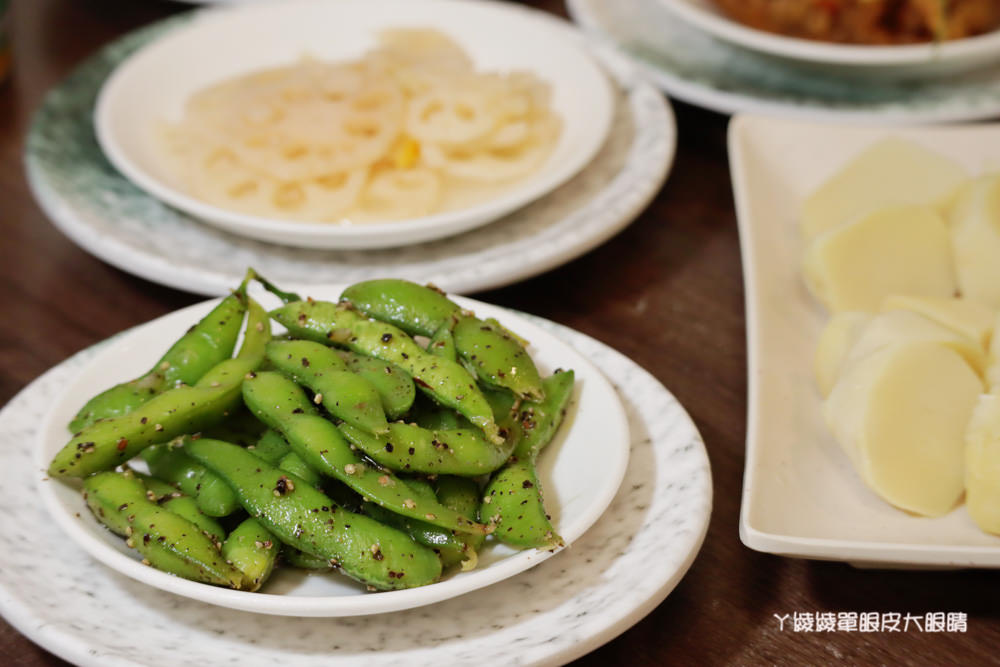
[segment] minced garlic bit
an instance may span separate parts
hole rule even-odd
[[[323,394],[321,393],[317,393],[314,395],[313,402],[318,405],[322,403],[323,399]]]
[[[404,500],[403,504],[405,508],[411,509],[415,508],[416,504],[414,500],[409,498]]]
[[[273,492],[275,496],[279,497],[291,492],[294,491],[294,483],[283,474],[277,481]]]

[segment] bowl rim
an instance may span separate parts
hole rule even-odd
[[[540,11],[493,1],[470,3],[463,0],[419,0],[424,4],[444,10],[452,4],[468,10],[519,15],[519,19],[541,25],[562,48],[579,53],[580,67],[596,85],[587,87],[597,104],[587,108],[589,131],[583,134],[582,150],[574,151],[574,158],[553,166],[551,156],[542,167],[500,194],[485,201],[461,208],[418,217],[379,222],[341,225],[318,221],[301,221],[252,215],[229,210],[203,201],[165,182],[140,165],[120,140],[111,116],[124,100],[121,88],[135,69],[144,67],[143,57],[162,45],[163,40],[177,37],[206,25],[216,25],[232,12],[296,11],[322,4],[312,0],[286,0],[278,5],[271,3],[253,3],[236,7],[224,4],[196,10],[192,20],[150,41],[118,64],[100,87],[95,104],[93,122],[99,146],[114,168],[142,190],[205,223],[239,235],[288,246],[356,249],[397,247],[452,236],[489,223],[546,195],[575,176],[594,159],[609,135],[616,105],[610,81],[598,62],[584,47],[583,37],[573,26]],[[366,11],[384,12],[387,5],[400,4],[401,0],[338,0],[337,5],[352,5]],[[435,28],[432,14],[427,25]]]
[[[857,45],[817,41],[771,33],[742,24],[720,13],[715,13],[691,0],[656,0],[660,5],[679,18],[719,39],[760,52],[792,59],[863,68],[930,64],[984,58],[991,53],[1000,56],[1000,28],[980,35],[942,42],[900,45]]]

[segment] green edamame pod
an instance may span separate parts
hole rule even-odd
[[[389,429],[379,394],[375,387],[361,376],[351,372],[335,351],[325,345],[310,341],[272,341],[267,348],[267,358],[277,370],[314,392],[314,400],[320,401],[330,414],[345,422],[372,433],[385,433]]]
[[[539,402],[527,402],[522,404],[519,415],[521,432],[512,455],[522,459],[527,458],[534,459],[542,449],[549,444],[564,419],[573,391],[575,380],[575,373],[571,370],[561,370],[544,380],[546,399]]]
[[[443,504],[471,518],[475,518],[478,512],[481,496],[479,486],[474,480],[464,477],[449,475],[439,475],[433,483],[433,487],[437,498]]]
[[[215,542],[221,544],[226,536],[225,531],[217,521],[202,512],[194,498],[183,496],[171,498],[162,503],[162,507],[186,519],[197,526],[204,534]]]
[[[241,402],[241,386],[245,377],[259,367],[264,358],[265,347],[270,338],[270,328],[266,313],[253,299],[248,299],[247,325],[243,343],[238,356],[218,364],[193,386],[181,386],[162,393],[130,413],[121,417],[105,419],[94,423],[75,435],[55,456],[48,471],[51,476],[84,477],[92,473],[113,468],[132,458],[150,445],[169,441],[181,435],[196,433],[221,422],[239,407]]]
[[[478,515],[481,498],[479,486],[473,479],[448,475],[437,476],[434,487],[438,501],[472,520],[478,520]],[[447,568],[461,561],[462,570],[474,569],[478,561],[477,553],[485,540],[484,536],[465,534],[455,536],[464,545],[457,554],[441,554],[443,566]]]
[[[133,380],[119,384],[91,398],[68,425],[71,432],[76,433],[100,419],[123,416],[162,392],[179,384],[195,384],[205,373],[232,355],[246,307],[245,282],[237,291],[225,298],[207,315],[176,341],[146,374]]]
[[[438,329],[430,339],[427,350],[430,354],[455,362],[459,361],[455,341],[450,326],[446,323]]]
[[[521,339],[491,319],[484,321],[463,310],[437,289],[398,279],[383,279],[360,282],[347,288],[341,295],[341,300],[346,301],[368,316],[393,325],[410,334],[430,337],[443,336],[442,329],[451,329],[455,349],[464,364],[475,372],[483,382],[511,390],[520,397],[535,400],[542,399],[541,378]]]
[[[390,419],[399,419],[409,411],[415,400],[415,385],[411,376],[394,364],[346,350],[334,349],[350,371],[362,377],[372,384],[379,394],[386,416]]]
[[[226,482],[184,453],[184,439],[168,443],[152,445],[141,452],[141,456],[155,477],[177,485],[183,493],[193,498],[202,512],[211,517],[226,517],[239,507],[235,494]]]
[[[462,540],[463,535],[428,523],[396,514],[367,501],[362,504],[362,512],[373,519],[403,532],[410,536],[415,542],[431,549],[438,555],[445,567],[462,559],[467,546]]]
[[[205,439],[191,442],[188,453],[230,482],[247,512],[283,542],[304,552],[335,562],[345,574],[368,585],[384,590],[414,587],[433,583],[440,575],[441,563],[432,551],[415,543],[406,535],[362,515],[354,514],[336,506],[328,497],[302,480],[271,466],[236,445]]]
[[[291,451],[278,462],[279,469],[289,472],[301,478],[307,482],[312,486],[317,487],[321,484],[321,476],[293,451]]]
[[[159,501],[168,498],[178,497],[184,494],[178,488],[165,481],[159,479],[155,477],[136,471],[132,469],[128,469],[128,473],[139,479],[143,484],[147,491],[147,496],[150,500]]]
[[[461,365],[429,354],[401,330],[389,324],[367,319],[347,307],[327,302],[307,301],[288,304],[272,312],[272,316],[297,336],[329,344],[341,344],[355,351],[398,365],[410,374],[419,388],[443,405],[453,408],[482,430],[492,440],[500,444],[502,440],[490,409],[474,379]]]
[[[268,428],[261,436],[255,445],[248,446],[247,449],[260,458],[273,465],[277,465],[280,460],[291,453],[291,449],[281,434],[272,429]]]
[[[243,574],[243,589],[251,591],[259,590],[269,577],[274,568],[280,548],[276,538],[255,518],[246,518],[228,536],[222,546],[222,556]]]
[[[425,477],[418,476],[416,477],[406,477],[404,481],[417,498],[429,501],[437,502],[437,497],[431,484]]]
[[[552,438],[562,421],[573,390],[574,376],[572,371],[558,373],[543,381],[546,397],[541,403],[525,402],[518,410],[517,443],[510,461],[493,475],[486,487],[480,513],[483,519],[496,526],[495,535],[501,542],[520,548],[555,548],[563,545],[563,540],[555,531],[545,511],[539,482],[535,470],[535,460],[538,453]]]
[[[452,332],[455,346],[464,363],[474,369],[482,381],[495,386],[505,388],[526,399],[537,400],[543,398],[543,388],[538,370],[524,347],[504,329],[473,317],[461,317],[455,322]]]
[[[377,463],[395,471],[408,472],[454,474],[472,476],[490,473],[498,468],[509,458],[513,442],[500,446],[495,445],[484,438],[478,430],[440,430],[432,431],[413,424],[395,423],[389,424],[387,435],[373,435],[344,422],[337,427],[349,441]]]
[[[394,279],[376,279],[357,283],[346,288],[340,296],[340,301],[348,301],[361,311],[378,320],[389,323],[413,335],[432,336],[462,311],[460,307],[446,297],[444,293],[432,287],[426,287],[409,281]]]
[[[407,416],[407,422],[413,423],[425,429],[432,430],[445,430],[468,429],[473,428],[471,424],[453,410],[441,406],[428,399],[423,398],[415,402],[414,406]],[[492,392],[483,392],[489,402]],[[503,428],[503,426],[497,418],[498,413],[493,411],[498,424]]]
[[[311,467],[322,474],[335,478],[366,498],[397,513],[428,521],[449,529],[467,532],[484,532],[485,526],[470,521],[436,502],[427,502],[415,497],[409,487],[390,472],[377,469],[363,460],[342,437],[336,426],[319,415],[303,391],[292,381],[277,373],[262,372],[243,383],[244,401],[254,414],[284,437],[293,451]]]
[[[128,473],[104,472],[86,478],[83,485],[85,499],[97,518],[114,532],[127,538],[126,543],[144,556],[146,562],[164,571],[192,580],[237,588],[242,584],[242,575],[226,563],[216,545],[191,522],[147,499],[145,488],[138,479]]]
[[[289,546],[285,545],[281,551],[282,557],[289,565],[296,568],[310,570],[332,570],[334,567],[329,560],[321,557],[311,555]]]
[[[253,445],[257,442],[267,428],[245,409],[241,407],[219,424],[208,428],[202,432],[202,436],[214,439],[221,440],[246,447]]]

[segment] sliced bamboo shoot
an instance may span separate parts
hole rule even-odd
[[[851,459],[863,480],[882,498],[898,508],[921,515],[940,516],[954,508],[964,492],[964,455],[966,426],[982,388],[981,381],[962,358],[950,348],[935,343],[911,342],[886,346],[850,367],[836,384],[824,406],[825,417],[837,440]]]
[[[966,474],[966,506],[970,515],[978,526],[984,531],[992,533],[1000,533],[1000,395],[983,395],[979,397],[966,432],[965,458]]]
[[[961,184],[968,178],[968,174],[960,165],[918,144],[890,137],[875,144],[853,159],[811,195],[804,203],[801,214],[801,229],[803,237],[809,241],[826,232],[880,207],[893,204],[919,204],[934,207],[943,213]]]
[[[878,210],[859,219],[821,235],[807,249],[804,265],[805,280],[813,293],[831,312],[850,310],[878,312],[884,299],[891,295],[898,295],[945,298],[954,296],[957,288],[948,229],[941,217],[930,208],[917,206],[895,206]]]
[[[872,314],[855,311],[844,311],[834,315],[823,330],[818,343],[814,363],[814,369],[819,390],[822,396],[827,396],[836,382],[852,348],[873,318]]]

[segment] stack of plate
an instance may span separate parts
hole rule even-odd
[[[445,0],[363,2],[355,0],[322,3],[291,1],[197,10],[136,31],[102,49],[48,96],[28,136],[26,158],[29,180],[39,202],[60,229],[83,248],[114,265],[153,281],[204,294],[225,294],[250,264],[276,281],[307,291],[311,285],[352,282],[386,274],[435,284],[455,293],[503,285],[548,270],[597,246],[632,221],[661,187],[673,157],[676,133],[670,108],[655,88],[637,78],[628,62],[611,59],[602,68],[589,56],[589,42],[579,31],[548,14],[511,5]],[[481,71],[527,70],[551,86],[553,110],[562,118],[562,132],[552,153],[536,172],[491,200],[464,209],[393,222],[351,226],[270,219],[236,213],[197,200],[171,184],[153,135],[163,122],[177,122],[191,94],[226,79],[296,61],[305,53],[327,61],[355,60],[373,45],[380,30],[413,26],[438,30],[460,44]],[[508,48],[514,34],[522,41],[518,49]]]
[[[989,118],[1000,114],[1000,32],[945,43],[899,46],[859,46],[816,42],[777,35],[750,28],[728,18],[709,0],[566,0],[573,19],[632,58],[661,88],[676,98],[725,113],[743,111],[788,116],[873,122],[940,122]]]

